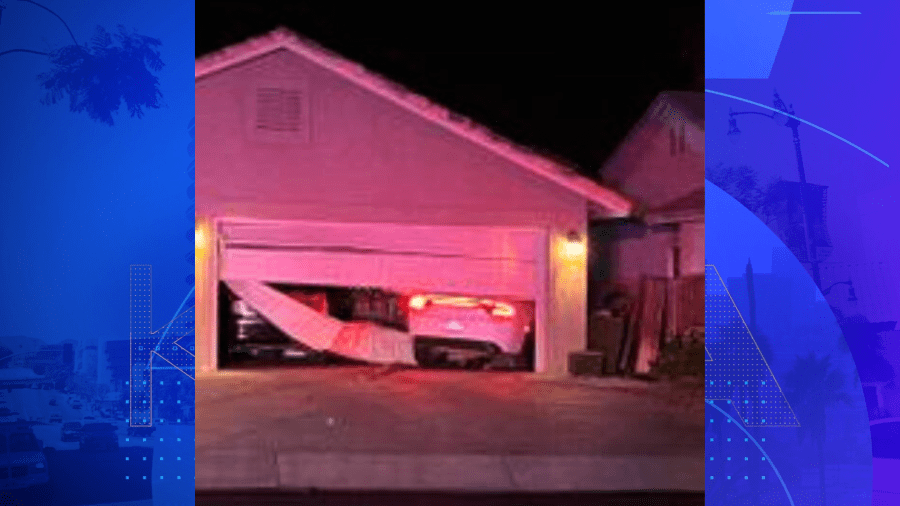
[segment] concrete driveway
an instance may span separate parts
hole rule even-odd
[[[379,368],[362,366],[230,371],[197,378],[196,467],[198,489],[278,487],[283,488],[461,490],[703,490],[703,385],[691,388],[613,379],[589,381],[548,378],[525,373],[511,373]]]

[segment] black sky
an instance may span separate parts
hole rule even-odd
[[[397,6],[380,2],[346,2],[323,0],[319,2],[196,0],[196,53],[200,56],[284,25],[336,52],[498,132],[519,143],[566,158],[587,173],[595,172],[661,90],[702,90],[704,38],[703,2],[668,2],[661,8],[642,2],[629,2],[610,8],[606,2],[583,2],[583,6],[566,8],[563,3],[543,2],[533,4],[505,2],[460,3],[404,2]]]

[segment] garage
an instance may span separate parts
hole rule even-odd
[[[375,321],[384,326],[394,326],[403,331],[409,331],[408,309],[410,297],[434,294],[502,301],[514,307],[510,320],[520,316],[526,331],[538,327],[534,307],[543,307],[543,300],[538,303],[544,281],[539,275],[545,262],[546,235],[543,231],[476,227],[378,225],[230,220],[224,219],[217,222],[219,276],[218,289],[229,291],[230,304],[244,295],[240,282],[251,281],[266,283],[285,293],[307,292],[308,296],[302,301],[308,305],[316,305],[316,294],[323,293],[333,319]],[[343,316],[339,312],[340,292],[351,295],[374,292],[398,295],[400,300],[388,300],[402,315],[379,309],[353,310]],[[314,328],[321,335],[320,319],[314,318],[299,325],[297,341],[314,345],[319,335],[306,337],[302,328]],[[546,345],[544,332],[535,332],[538,362]],[[216,294],[220,306],[216,313],[228,318],[221,294]],[[513,345],[507,352],[517,354],[523,350]]]
[[[511,360],[526,360],[529,371],[565,373],[569,354],[585,349],[587,318],[587,224],[591,218],[630,216],[633,206],[628,199],[556,161],[540,156],[288,31],[277,31],[196,60],[196,169],[197,367],[200,373],[227,368],[237,320],[265,320],[284,341],[374,362],[421,363],[420,343],[436,346],[438,357],[449,357],[440,340],[483,345]],[[369,310],[375,300],[388,309],[388,317]]]

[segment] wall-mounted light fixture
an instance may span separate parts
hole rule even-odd
[[[202,254],[208,250],[210,239],[210,235],[205,224],[201,222],[197,222],[195,225],[195,254]]]
[[[573,258],[583,256],[586,252],[586,245],[580,234],[573,230],[567,234],[564,246],[564,252],[568,257]]]

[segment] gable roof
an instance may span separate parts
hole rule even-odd
[[[351,82],[518,165],[586,199],[593,210],[619,217],[630,216],[636,205],[628,198],[621,194],[577,173],[571,168],[542,156],[499,135],[465,117],[460,116],[401,86],[329,51],[285,28],[279,28],[269,33],[223,49],[199,58],[195,62],[195,80],[278,50],[288,50],[343,77]]]
[[[666,110],[667,106],[671,106],[676,110],[675,114],[683,115],[684,119],[697,127],[701,130],[705,130],[705,96],[702,92],[674,91],[660,92],[654,99],[641,119],[637,122],[604,163],[600,171],[601,179],[604,170],[617,162],[622,155],[625,148],[638,134],[647,125],[661,116]]]

